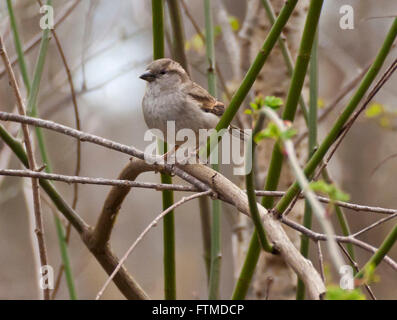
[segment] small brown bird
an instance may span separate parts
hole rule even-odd
[[[168,58],[164,58],[153,61],[147,68],[147,71],[139,77],[148,82],[142,104],[144,118],[147,125],[150,129],[159,129],[163,134],[164,139],[167,140],[167,121],[174,121],[176,134],[180,129],[191,129],[195,133],[196,141],[196,147],[200,147],[199,134],[199,129],[212,129],[216,127],[220,116],[225,112],[225,107],[223,103],[218,101],[203,88],[191,80],[186,72],[180,64]],[[175,150],[185,141],[175,141]],[[237,133],[240,139],[244,139],[244,135],[241,131]],[[163,157],[167,159],[167,154]]]
[[[153,128],[160,129],[166,138],[167,125],[167,121],[175,121],[175,126],[176,132],[182,129],[188,128],[193,130],[197,136],[200,129],[210,129],[215,128],[220,116],[224,113],[225,108],[224,104],[218,101],[213,97],[203,88],[191,80],[186,72],[179,63],[167,58],[154,60],[147,68],[147,72],[141,75],[140,78],[148,82],[145,95],[142,103],[144,119],[149,128]]]

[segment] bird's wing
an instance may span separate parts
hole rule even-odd
[[[225,111],[225,107],[223,103],[218,101],[205,90],[205,89],[193,82],[191,82],[191,85],[187,86],[185,89],[186,94],[190,96],[200,104],[200,108],[205,112],[212,113],[220,117]]]

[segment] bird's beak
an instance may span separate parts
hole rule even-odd
[[[151,82],[155,79],[155,75],[149,71],[144,73],[138,78],[140,78],[146,81]]]

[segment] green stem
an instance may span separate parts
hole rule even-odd
[[[58,192],[50,181],[43,179],[39,179],[40,185],[47,194],[56,207],[71,224],[80,236],[87,240],[87,236],[90,236],[89,227],[84,221],[67,203]],[[4,127],[0,124],[0,138],[6,143],[21,162],[27,168],[29,168],[27,155],[21,142],[20,142],[7,132]],[[130,278],[131,286],[126,287],[118,283],[118,286],[126,297],[147,299],[148,297],[146,293],[139,286],[131,276]],[[108,251],[106,259],[114,259],[111,261],[105,261],[103,257],[99,254],[92,252],[96,258],[102,265],[105,270],[109,270],[107,268],[111,262],[115,259],[114,254]],[[89,246],[85,240],[84,242]]]
[[[203,252],[204,250],[203,257],[204,259],[208,283],[209,283],[211,266],[211,222],[210,218],[211,214],[209,206],[209,202],[207,198],[203,197],[199,197],[199,204],[201,224],[201,229],[203,244]]]
[[[285,40],[280,37],[278,40],[278,44],[280,48],[287,67],[288,72],[291,77],[294,69],[292,57],[287,45],[286,44]],[[262,0],[262,3],[265,9],[268,18],[271,25],[275,24],[276,18],[276,17],[272,6],[269,1],[270,0]],[[308,108],[302,94],[301,93],[299,100],[299,104],[301,108],[304,118],[308,125]]]
[[[323,4],[323,0],[312,0],[310,4],[300,45],[296,63],[292,77],[285,108],[282,116],[283,120],[293,121],[303,85],[310,57],[312,46],[314,40],[318,22]],[[273,191],[277,189],[283,162],[283,155],[277,142],[273,150],[264,190]],[[244,266],[253,268],[253,270],[242,270],[240,276],[245,275],[253,275],[259,256],[259,252],[260,248],[255,241],[251,238],[250,247],[247,254]],[[262,205],[269,210],[273,207],[273,198],[264,196],[262,200]],[[238,281],[235,288],[235,293],[245,289],[239,287],[240,283]],[[252,237],[258,236],[255,231]],[[250,283],[251,279],[244,279]],[[277,19],[280,19],[282,11]],[[239,293],[240,297],[243,295]],[[274,27],[277,21],[273,26]]]
[[[166,300],[176,300],[176,277],[175,254],[175,236],[174,215],[174,211],[172,211],[164,217],[163,224],[163,246],[164,254],[163,258],[164,264],[164,295]],[[153,59],[156,60],[164,57],[164,15],[163,0],[152,0],[152,17],[153,39]],[[169,190],[162,190],[162,198],[163,210],[165,210],[172,205],[174,201],[173,192]],[[170,184],[173,181],[169,175],[161,174],[161,182]],[[167,143],[158,140],[159,145],[159,149],[165,153],[167,152]]]
[[[243,300],[245,299],[253,277],[257,262],[259,259],[261,250],[261,246],[259,242],[258,237],[256,230],[255,230],[251,238],[247,253],[247,257],[244,262],[232,295],[232,300]]]
[[[339,117],[331,130],[319,147],[310,159],[304,169],[306,176],[310,176],[323,159],[326,153],[339,135],[344,126],[354,111],[379,72],[394,41],[397,35],[397,19],[395,19],[374,62],[367,72],[360,84],[357,90],[351,99],[343,112]],[[280,200],[275,208],[276,212],[280,215],[286,209],[292,200],[299,191],[299,185],[296,181],[287,191],[285,195]]]
[[[173,211],[164,216],[163,227],[164,263],[164,291],[166,300],[176,300],[176,276],[175,253],[175,234],[174,215]],[[174,201],[173,192],[170,190],[164,190],[162,199],[163,209],[164,210],[171,206]],[[172,178],[168,175],[161,175],[161,183],[172,184]],[[164,148],[166,145],[164,142]]]
[[[281,10],[279,15],[272,27],[261,49],[258,53],[238,89],[234,95],[228,107],[219,122],[216,128],[217,131],[228,127],[251,88],[255,81],[281,33],[283,28],[287,22],[291,15],[293,10],[297,4],[297,0],[288,0]]]
[[[211,248],[211,259],[210,268],[209,287],[209,291],[208,296],[210,300],[215,300],[219,298],[219,290],[221,262],[221,208],[221,204],[220,200],[212,200],[212,209]],[[212,168],[215,170],[219,169],[217,165],[213,165]]]
[[[359,272],[356,274],[356,278],[363,278],[367,269],[368,271],[370,267],[376,268],[387,254],[393,246],[397,240],[397,225],[395,225],[391,232],[388,235],[381,245],[375,253]]]
[[[32,86],[30,83],[27,68],[14,14],[11,1],[7,0],[8,11],[10,15],[11,27],[13,31],[15,45],[18,56],[21,72],[28,94],[28,100],[27,111],[32,116],[37,117],[37,99],[39,91],[42,74],[45,62],[49,39],[50,29],[44,29],[40,46],[39,53],[34,72]],[[77,298],[68,251],[67,245],[62,224],[59,218],[54,214],[54,221],[58,238],[62,261],[63,262],[70,299],[75,301]],[[47,173],[51,173],[51,165],[47,153],[43,135],[41,128],[36,128],[35,131],[42,160],[46,166],[45,170]],[[52,5],[52,0],[47,1],[47,5]]]
[[[153,31],[152,29],[153,43],[153,60],[159,59],[164,57],[164,17],[163,0],[152,0],[152,25]]]
[[[209,290],[209,299],[214,300],[219,298],[220,269],[221,267],[221,204],[220,200],[212,200],[212,213],[211,236],[211,262],[210,267]],[[211,95],[215,97],[217,96],[216,84],[215,63],[214,33],[213,26],[211,4],[211,0],[204,0],[205,28],[206,55],[208,66],[207,70],[208,90]],[[219,172],[219,165],[217,163],[211,165],[212,169]],[[216,147],[215,151],[218,155],[218,150]]]
[[[257,199],[255,193],[254,172],[255,146],[254,138],[261,129],[263,125],[265,117],[265,113],[260,113],[257,121],[253,130],[247,146],[245,163],[246,165],[246,171],[247,173],[245,177],[247,193],[251,217],[255,226],[255,230],[258,236],[259,241],[263,249],[267,252],[271,253],[273,252],[273,248],[269,243],[266,237],[266,234],[262,223],[257,205]]]
[[[341,207],[337,205],[334,205],[338,221],[341,228],[342,233],[344,236],[348,236],[351,234],[350,229],[347,218],[346,217]],[[351,243],[347,243],[346,245],[347,249],[348,252],[353,261],[355,260],[355,254],[353,245]],[[325,181],[330,184],[334,183],[328,173],[327,168],[324,168],[323,172],[322,170],[322,175]]]
[[[67,220],[70,221],[73,226],[79,234],[82,234],[86,225],[84,222],[68,205],[52,184],[47,180],[43,179],[39,179],[41,186],[48,195],[55,205],[59,211],[63,213]],[[22,144],[7,132],[7,130],[0,124],[0,136],[2,139],[10,148],[26,168],[29,167],[27,155]]]
[[[173,34],[173,55],[176,61],[178,61],[187,72],[188,70],[188,65],[186,56],[184,48],[185,44],[184,29],[182,21],[181,16],[178,0],[167,0],[169,11],[172,28]]]
[[[25,86],[28,93],[29,95],[30,89],[30,82],[28,74],[27,67],[19,35],[18,28],[15,17],[11,0],[7,0],[7,6],[9,14],[11,27],[13,34],[14,39],[14,43],[18,58],[19,64],[20,69]]]
[[[254,61],[250,67],[242,82],[233,97],[217,125],[215,130],[218,132],[222,129],[226,129],[231,123],[239,108],[249,92],[267,59],[275,45],[284,27],[291,15],[298,1],[299,0],[290,0],[285,2],[285,4],[281,10],[280,13],[267,36],[262,47],[258,53]],[[209,140],[205,149],[200,150],[200,154],[207,152],[206,154],[210,155],[212,150],[216,143],[216,139],[209,138]],[[222,137],[217,137],[219,141]]]
[[[315,41],[312,48],[310,63],[309,67],[310,81],[309,94],[310,92],[308,123],[309,138],[308,149],[309,158],[314,153],[317,142],[317,112],[318,90],[318,31],[316,34]],[[306,199],[304,213],[303,224],[306,228],[311,229],[312,223],[312,209],[309,202]],[[308,237],[304,235],[301,235],[301,240],[300,253],[306,258],[308,259],[310,242]],[[296,298],[298,300],[304,300],[305,296],[305,287],[302,280],[298,279]]]

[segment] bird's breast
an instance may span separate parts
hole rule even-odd
[[[171,121],[175,127],[176,134],[183,129],[191,129],[197,136],[200,129],[207,129],[214,128],[218,120],[218,117],[212,114],[203,112],[200,108],[199,105],[190,99],[182,92],[162,93],[158,95],[153,94],[154,92],[147,91],[142,103],[144,118],[148,127],[152,129],[158,129],[162,131],[165,138],[167,134],[167,122]]]

